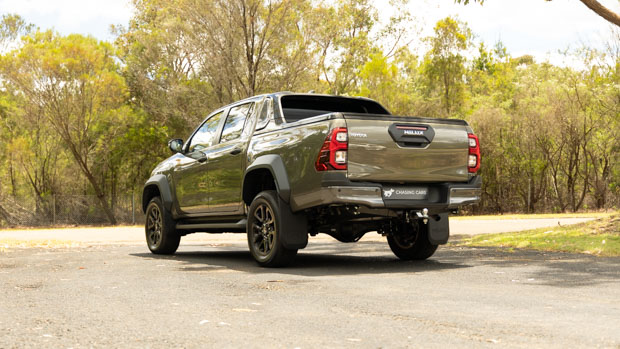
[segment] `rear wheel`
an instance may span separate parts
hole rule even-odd
[[[248,211],[247,228],[248,243],[250,251],[253,257],[260,266],[267,267],[281,267],[290,264],[297,253],[297,249],[288,249],[283,246],[281,237],[282,231],[281,216],[275,191],[270,190],[259,193],[255,198],[251,204]]]
[[[387,238],[388,243],[393,253],[399,258],[403,260],[424,260],[432,256],[437,249],[439,245],[434,245],[429,242],[428,235],[428,226],[418,221],[414,221],[409,224],[404,222],[390,233]]]
[[[145,230],[147,245],[150,251],[155,254],[173,254],[178,248],[180,241],[180,236],[176,229],[176,224],[171,215],[165,208],[160,198],[161,197],[154,197],[149,203],[147,207],[146,214]]]

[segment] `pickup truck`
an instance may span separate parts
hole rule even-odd
[[[470,126],[464,120],[393,116],[378,102],[365,98],[281,92],[252,97],[217,109],[207,116],[186,141],[174,139],[168,143],[173,155],[156,166],[144,187],[141,206],[146,216],[145,231],[148,248],[155,254],[174,254],[182,236],[197,232],[216,233],[233,232],[246,233],[251,254],[260,266],[269,267],[285,266],[293,260],[298,250],[307,246],[309,236],[325,233],[342,242],[357,242],[365,233],[376,232],[385,236],[393,253],[402,260],[424,260],[433,255],[439,245],[447,243],[449,236],[449,214],[457,212],[461,206],[479,202],[481,188],[479,143]]]

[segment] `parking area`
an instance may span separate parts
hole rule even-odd
[[[137,237],[95,242],[81,241],[70,247],[60,244],[45,248],[9,248],[0,254],[0,348],[27,347],[276,347],[280,348],[341,347],[445,347],[449,346],[556,347],[617,347],[620,343],[618,324],[620,320],[620,259],[569,254],[526,251],[509,252],[496,249],[444,246],[426,262],[401,262],[395,258],[380,236],[369,237],[356,244],[341,244],[327,237],[313,238],[291,267],[284,269],[262,269],[257,267],[249,254],[243,235],[194,235],[183,241],[177,255],[164,257],[152,255]]]

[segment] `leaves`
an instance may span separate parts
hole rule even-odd
[[[93,38],[34,29],[17,16],[3,15],[0,30],[0,92],[0,174],[0,205],[5,197],[28,197],[39,203],[51,194],[95,194],[111,207],[117,195],[139,189],[156,163],[169,155],[165,146],[168,138],[185,138],[212,109],[251,95],[284,90],[364,96],[378,100],[396,115],[466,118],[480,138],[482,151],[483,203],[473,210],[500,212],[538,210],[558,211],[613,207],[620,204],[620,117],[618,32],[614,32],[605,52],[585,47],[570,54],[584,63],[579,67],[559,67],[535,61],[531,55],[513,57],[501,42],[490,45],[476,40],[468,25],[451,16],[438,21],[431,35],[421,41],[427,47],[414,46],[412,39],[419,35],[415,19],[405,11],[407,0],[394,0],[382,5],[397,8],[394,18],[386,19],[378,15],[383,9],[370,0],[338,0],[324,3],[306,0],[225,0],[207,1],[181,0],[133,0],[135,14],[126,27],[116,27],[117,38],[114,43],[101,42]],[[37,205],[37,215],[44,217],[50,214],[44,205]]]

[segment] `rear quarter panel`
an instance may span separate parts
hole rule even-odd
[[[275,154],[280,156],[285,166],[291,189],[291,208],[296,211],[305,206],[307,199],[321,187],[322,173],[316,171],[314,165],[320,149],[330,128],[330,124],[335,124],[331,127],[344,126],[344,120],[340,119],[330,120],[329,116],[305,119],[299,122],[289,124],[280,129],[256,134],[251,139],[247,154],[248,166],[261,156],[271,154]]]

